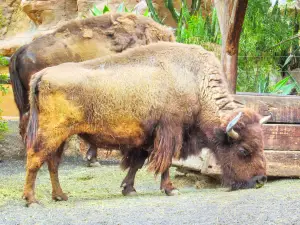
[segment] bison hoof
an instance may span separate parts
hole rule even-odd
[[[122,192],[124,196],[136,196],[137,194],[137,192],[135,191],[130,191],[132,192],[124,193]]]
[[[41,204],[37,202],[32,202],[34,203],[26,203],[26,206],[30,208],[42,208],[42,205]]]
[[[35,208],[41,207],[40,203],[36,200],[35,199],[29,200],[26,199],[26,206],[25,204],[26,207]]]
[[[54,194],[52,195],[52,199],[56,201],[67,201],[68,200],[68,196],[66,194],[62,193],[63,194]]]
[[[30,194],[26,194],[24,193],[22,197],[25,201],[26,199],[26,207],[30,207],[34,205],[39,205],[39,203],[35,198],[34,196]]]
[[[100,163],[96,161],[97,162],[88,162],[88,167],[101,167],[101,164]]]
[[[124,187],[124,189],[122,190],[122,194],[125,196],[133,196],[137,195],[137,194],[136,190],[132,187],[129,187],[128,186]]]
[[[176,196],[180,194],[180,193],[177,189],[174,189],[170,190],[165,190],[166,195],[171,196]]]

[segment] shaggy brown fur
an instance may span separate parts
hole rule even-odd
[[[80,63],[67,63],[45,69],[36,74],[31,82],[30,101],[31,110],[27,135],[27,148],[30,153],[27,159],[28,164],[26,182],[24,194],[29,203],[36,201],[33,192],[34,178],[39,168],[49,155],[53,155],[58,147],[71,135],[78,134],[87,141],[98,147],[120,149],[126,157],[131,156],[132,161],[125,161],[123,167],[130,167],[127,180],[123,181],[127,189],[134,190],[133,181],[136,172],[145,159],[149,157],[149,169],[162,175],[161,187],[166,193],[171,195],[174,188],[169,179],[169,169],[172,157],[183,158],[200,151],[200,147],[207,146],[213,150],[223,169],[225,181],[234,188],[243,188],[254,187],[266,173],[265,157],[263,152],[262,131],[259,121],[260,116],[254,112],[237,105],[228,93],[224,77],[221,71],[220,63],[212,53],[206,51],[199,46],[187,45],[175,43],[158,43],[136,49],[129,50],[123,53]],[[231,139],[225,131],[227,123],[241,111],[244,112],[235,129],[241,135],[238,140]],[[54,186],[54,193],[61,193],[58,181]],[[126,183],[129,179],[130,185]]]
[[[164,41],[171,42],[175,41],[172,31],[149,18],[132,14],[106,14],[101,16],[80,20],[75,20],[67,23],[52,33],[43,36],[35,40],[31,43],[20,48],[12,57],[9,69],[14,94],[14,98],[20,113],[20,133],[23,138],[27,122],[27,117],[23,115],[29,110],[28,94],[30,77],[35,73],[47,67],[57,65],[66,62],[78,62],[120,52],[126,49],[159,41]]]

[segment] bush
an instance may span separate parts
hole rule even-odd
[[[280,81],[276,84],[277,81],[288,75],[288,64],[292,61],[287,59],[289,59],[289,55],[294,55],[299,54],[299,45],[296,39],[287,40],[298,32],[295,27],[299,22],[299,17],[296,10],[294,15],[287,13],[287,8],[279,9],[278,2],[272,7],[270,1],[252,0],[254,1],[249,1],[239,45],[239,63],[238,68],[237,91],[248,92],[257,92],[262,93],[275,91],[273,87],[280,83]],[[297,85],[293,79],[287,78],[289,79],[283,80],[284,86],[287,85],[287,81],[294,83],[295,88]],[[283,91],[283,93],[287,93],[287,91]]]
[[[93,16],[99,16],[104,14],[108,12],[110,12],[110,8],[106,5],[102,8],[104,9],[98,9],[95,4],[90,10]],[[119,13],[130,13],[128,12],[132,13],[134,11],[132,10],[128,10],[124,4],[124,2],[122,3],[118,6],[117,11]],[[144,16],[149,17],[151,17],[151,13],[150,13],[147,8],[144,13]]]
[[[0,74],[0,96],[2,96],[6,94],[8,90],[3,84],[7,83],[8,81],[8,75],[6,74]],[[7,122],[3,120],[1,116],[2,111],[0,108],[0,139],[4,138],[3,137],[3,134],[8,131],[8,129]],[[5,57],[0,56],[0,66],[7,66],[9,62],[8,61]]]

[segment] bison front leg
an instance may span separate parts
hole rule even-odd
[[[169,168],[167,170],[162,173],[161,178],[161,184],[160,189],[165,192],[168,196],[172,196],[180,194],[179,193],[179,192],[173,185],[170,179]]]
[[[64,194],[61,187],[60,184],[58,176],[58,169],[61,159],[65,142],[63,142],[57,150],[57,151],[50,156],[47,162],[48,162],[48,168],[52,185],[52,199],[57,201],[61,201],[63,200],[65,201],[69,199],[65,193]]]
[[[35,197],[35,184],[36,178],[38,171],[43,164],[46,158],[42,151],[35,152],[32,148],[27,150],[27,157],[26,170],[26,174],[24,190],[23,197],[26,201],[26,205],[29,206],[33,203],[38,203],[38,202]]]

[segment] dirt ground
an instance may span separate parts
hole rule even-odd
[[[69,159],[64,161],[60,169],[60,176],[63,189],[69,196],[69,200],[65,202],[55,202],[51,200],[51,187],[47,168],[43,167],[38,176],[37,185],[37,196],[43,205],[36,208],[26,208],[25,203],[21,198],[25,173],[23,161],[7,161],[0,163],[0,224],[113,224],[256,224],[300,224],[300,179],[281,180],[269,182],[261,189],[243,190],[232,192],[228,192],[226,188],[222,188],[218,185],[211,188],[205,186],[201,189],[197,189],[194,184],[190,184],[174,178],[175,169],[172,169],[172,178],[180,187],[180,196],[167,197],[159,191],[159,177],[155,180],[152,174],[143,169],[138,173],[135,185],[139,195],[131,197],[122,197],[119,185],[126,174],[116,165],[108,165],[96,168],[87,168],[82,160]]]

